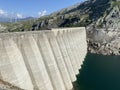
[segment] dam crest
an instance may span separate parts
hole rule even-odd
[[[0,79],[13,85],[25,90],[72,90],[73,87],[72,82],[76,81],[76,75],[79,74],[79,70],[81,67],[85,58],[87,51],[86,32],[84,27],[77,27],[75,28],[55,28],[51,30],[37,31],[20,32],[8,33],[1,33],[0,36]]]

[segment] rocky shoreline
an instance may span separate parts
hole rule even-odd
[[[108,29],[107,31],[104,29],[95,29],[97,30],[92,30],[92,32],[87,31],[87,38],[88,48],[88,52],[93,53],[107,55],[120,55],[120,34],[119,29]]]
[[[112,47],[112,44],[108,43],[107,45],[107,43],[103,44],[93,42],[89,42],[88,48],[88,52],[93,53],[107,55],[120,55],[120,48],[116,47]]]

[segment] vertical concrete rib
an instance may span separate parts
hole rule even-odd
[[[65,36],[69,44],[71,51],[71,52],[76,63],[77,70],[79,71],[79,67],[80,63],[79,64],[78,56],[75,55],[77,55],[76,48],[75,49],[76,44],[73,42],[76,42],[76,40],[72,41],[71,38],[71,36],[70,31],[72,30],[67,30],[68,34],[67,32]],[[70,37],[69,38],[69,36],[70,36]]]
[[[85,28],[83,28],[81,29],[76,30],[76,33],[73,34],[75,38],[77,41],[77,43],[76,43],[78,47],[78,49],[80,52],[80,59],[81,65],[85,57],[87,52],[87,48],[86,35]],[[82,35],[85,34],[84,36]],[[82,48],[81,49],[81,47],[82,47]]]
[[[44,64],[43,59],[41,55],[38,47],[36,42],[33,37],[32,34],[30,35],[25,35],[22,37],[21,37],[20,41],[21,39],[21,49],[24,59],[24,60],[26,64],[26,66],[29,72],[30,77],[31,75],[32,82],[34,86],[34,90],[53,90],[53,88],[48,75]]]
[[[40,34],[38,38],[39,38],[38,43],[39,48],[42,53],[42,56],[47,69],[47,71],[50,77],[54,90],[65,90],[65,87],[62,79],[58,68],[56,62],[52,51],[50,46],[49,41],[48,41],[46,36],[45,33],[41,33],[43,34]]]
[[[71,33],[72,33],[72,30],[69,30],[69,34],[66,36],[68,36],[71,48],[76,60],[77,60],[79,70],[81,67],[80,68],[81,64],[80,61],[79,58],[80,60],[79,56],[79,52],[76,44],[77,40],[75,39],[74,38]],[[74,31],[73,30],[73,32],[74,32]]]
[[[1,79],[5,81],[10,82],[10,83],[23,89],[29,90],[33,90],[33,86],[31,82],[31,80],[28,73],[26,68],[21,54],[17,46],[14,42],[10,37],[6,38],[4,36],[4,39],[1,39],[0,42],[0,69]]]
[[[79,70],[81,68],[82,62],[81,62],[81,54],[80,54],[81,53],[81,50],[79,50],[79,47],[78,44],[80,45],[81,43],[78,42],[79,37],[78,34],[75,33],[76,32],[71,30],[71,32],[69,33],[69,38],[71,38],[72,41],[73,41],[73,47],[76,52],[77,58],[78,59],[78,63],[79,63]],[[76,39],[77,38],[77,39]],[[78,44],[77,43],[78,43]]]
[[[76,78],[75,73],[73,69],[73,67],[68,54],[64,43],[62,37],[62,31],[58,31],[58,33],[56,39],[58,44],[63,58],[68,71],[70,77],[72,82],[76,81]]]
[[[62,78],[65,86],[67,90],[69,90],[73,88],[73,86],[70,78],[68,73],[67,68],[64,61],[61,53],[57,42],[56,40],[56,36],[55,36],[54,32],[49,32],[51,33],[46,33],[47,37],[49,42],[54,55],[58,68],[60,72]]]
[[[67,51],[71,61],[75,74],[78,74],[79,72],[78,68],[77,63],[71,50],[71,48],[69,44],[69,40],[68,42],[66,35],[66,31],[63,32],[63,37],[62,38],[66,47]]]

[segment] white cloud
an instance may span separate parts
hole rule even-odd
[[[21,14],[17,13],[16,16],[18,18],[23,18],[25,17]]]
[[[7,15],[7,12],[1,9],[0,10],[0,15]]]
[[[38,12],[39,17],[46,15],[47,11],[45,9],[44,11]]]

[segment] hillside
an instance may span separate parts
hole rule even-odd
[[[120,25],[118,24],[119,25],[115,25],[119,22],[120,13],[119,15],[119,10],[120,2],[116,0],[89,0],[82,3],[79,3],[73,6],[63,9],[59,11],[43,17],[38,19],[36,25],[35,24],[36,28],[34,29],[47,29],[55,27],[73,27],[84,26],[86,27],[92,24],[96,27],[99,28],[106,28],[104,27],[111,28],[115,28]]]
[[[105,27],[109,28],[110,27],[115,28],[117,27],[116,23],[120,22],[118,18],[120,17],[119,12],[119,7],[120,3],[119,0],[88,0],[82,3],[77,3],[77,4],[53,13],[49,15],[45,16],[42,17],[36,20],[28,20],[20,22],[14,23],[4,23],[8,28],[4,30],[7,31],[16,31],[35,30],[39,30],[48,29],[56,27],[73,27],[84,26],[86,27],[91,25],[91,24],[95,25],[95,27],[101,28],[105,28]]]
[[[111,10],[112,7],[111,2],[113,1],[109,0],[90,0],[86,1],[82,3],[78,3],[75,5],[71,6],[67,8],[61,9],[63,10],[58,11],[46,16],[44,16],[34,21],[35,20],[30,20],[23,22],[12,23],[8,23],[6,24],[8,28],[4,31],[23,31],[27,29],[28,30],[49,29],[55,27],[70,27],[87,26],[92,23],[95,22],[101,18],[105,14],[107,10]]]
[[[52,14],[41,18],[37,20],[37,29],[44,29],[56,27],[74,27],[83,26],[87,26],[94,22],[98,21],[101,17],[103,17],[107,10],[111,10],[112,9],[111,0],[89,0],[82,3],[79,3],[75,5],[61,10],[57,12],[53,13]]]

